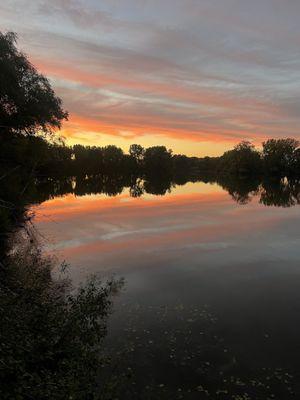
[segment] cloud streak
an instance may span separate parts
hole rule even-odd
[[[180,141],[190,142],[191,153],[195,142],[224,143],[224,149],[242,139],[253,138],[256,143],[269,137],[294,136],[300,138],[298,130],[300,119],[300,28],[296,17],[300,11],[300,6],[292,0],[284,2],[265,0],[248,3],[225,0],[221,4],[217,1],[188,1],[166,0],[163,5],[155,1],[139,2],[131,0],[101,3],[91,0],[84,3],[78,0],[56,0],[50,3],[44,1],[4,0],[0,6],[0,29],[13,29],[19,32],[22,45],[35,65],[50,77],[55,89],[63,99],[71,117],[63,132],[71,141],[94,142],[105,142],[106,138],[129,141],[135,140],[145,144],[154,136],[169,146],[174,142],[180,148]]]

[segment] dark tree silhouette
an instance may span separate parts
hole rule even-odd
[[[0,124],[2,129],[5,128],[13,132],[20,132],[28,134],[35,134],[40,131],[46,134],[52,133],[54,129],[61,127],[61,121],[67,119],[68,113],[62,109],[62,103],[60,98],[56,97],[47,78],[40,74],[28,60],[24,53],[18,50],[16,46],[17,38],[16,34],[11,32],[5,33],[0,33]]]
[[[300,165],[299,146],[299,141],[292,138],[288,138],[284,139],[271,139],[263,143],[263,157],[266,170],[271,174],[277,175],[282,177],[287,176],[296,172]]]
[[[152,146],[154,147],[147,148],[145,152],[144,158],[144,162],[145,170],[147,174],[157,174],[161,175],[162,174],[166,175],[172,172],[172,150],[167,150],[165,146]]]
[[[141,166],[143,162],[145,153],[145,149],[140,145],[136,144],[132,144],[129,149],[129,153],[131,157],[135,160],[136,164],[136,165]]]
[[[270,180],[265,180],[262,184],[260,200],[261,203],[267,206],[286,207],[290,207],[295,205],[300,204],[300,185],[299,181],[288,180],[284,179],[268,179]]]
[[[218,170],[219,173],[224,175],[227,174],[243,176],[254,175],[258,174],[261,170],[261,158],[259,153],[251,143],[247,141],[242,141],[232,150],[225,152],[219,161]]]

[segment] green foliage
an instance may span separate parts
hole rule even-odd
[[[6,128],[13,132],[23,132],[29,134],[35,134],[40,131],[47,133],[51,133],[53,129],[60,128],[62,120],[67,118],[68,114],[62,109],[62,103],[60,98],[56,97],[54,92],[48,80],[33,67],[23,53],[18,50],[16,46],[17,38],[16,34],[10,32],[5,34],[0,32],[0,122],[1,126]]]
[[[296,174],[300,172],[300,156],[299,141],[292,138],[287,138],[285,139],[271,139],[263,143],[263,157],[266,171],[271,174],[281,176],[287,176]]]
[[[121,288],[122,282],[112,280],[103,285],[94,278],[77,290],[73,290],[67,280],[54,280],[52,276],[53,260],[42,256],[39,249],[31,243],[9,257],[2,267],[5,271],[0,287],[0,316],[1,320],[0,337],[0,397],[5,400],[12,399],[97,399],[102,397],[97,389],[97,377],[105,361],[101,352],[103,339],[106,333],[106,321],[111,309],[111,297]]]
[[[223,155],[220,159],[218,166],[218,173],[225,175],[231,175],[246,176],[259,174],[261,170],[261,158],[259,153],[251,143],[246,141],[242,141],[241,143],[237,145],[234,149],[226,152]]]

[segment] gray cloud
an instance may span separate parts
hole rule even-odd
[[[132,0],[101,2],[94,0],[56,0],[49,2],[42,0],[4,0],[0,6],[0,26],[19,30],[22,45],[37,65],[51,77],[56,89],[63,98],[70,112],[82,117],[124,129],[139,128],[141,133],[151,134],[151,129],[161,129],[164,135],[168,130],[188,132],[187,137],[207,137],[216,135],[233,138],[290,135],[299,136],[296,131],[300,121],[300,53],[299,49],[300,27],[298,20],[300,5],[299,1],[255,0],[250,2],[206,0],[200,1],[193,0],[139,1]]]

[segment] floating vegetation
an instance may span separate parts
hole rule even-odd
[[[252,369],[242,363],[225,342],[216,332],[217,318],[207,305],[202,307],[179,304],[171,307],[165,306],[149,306],[122,304],[116,318],[125,318],[122,334],[112,338],[108,344],[110,352],[113,348],[113,357],[124,380],[123,385],[119,385],[121,393],[115,398],[130,399],[208,399],[255,400],[290,399],[294,398],[294,389],[293,374],[280,368],[274,369],[265,367],[257,369]]]

